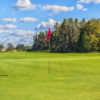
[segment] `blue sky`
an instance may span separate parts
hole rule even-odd
[[[45,31],[48,30],[49,26],[52,30],[57,20],[60,24],[64,18],[68,19],[69,18],[74,18],[72,19],[78,18],[80,22],[84,17],[87,22],[88,19],[95,18],[100,18],[100,12],[99,14],[100,4],[100,0],[48,0],[50,1],[44,0],[3,0],[1,1],[0,2],[0,44],[2,44],[7,47],[7,43],[11,42],[15,47],[18,43],[21,43],[27,45],[33,45],[33,36],[41,31]]]

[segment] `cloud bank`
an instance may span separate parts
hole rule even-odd
[[[49,21],[50,22],[46,22],[42,21],[38,26],[37,24],[36,30],[45,30],[49,28],[54,28],[54,24],[55,25],[57,21],[54,21],[54,20],[50,18]],[[61,23],[60,20],[59,23]]]
[[[74,9],[73,5],[72,7],[61,6],[55,5],[46,5],[42,7],[42,10],[46,10],[53,13],[57,13],[64,12],[73,11]]]
[[[0,25],[0,29],[4,30],[15,29],[17,28],[17,26],[10,24],[8,24],[4,26]]]
[[[21,22],[32,22],[37,21],[39,20],[35,18],[25,17],[26,18],[22,18],[18,21]]]
[[[15,4],[11,6],[13,8],[19,11],[30,10],[35,10],[36,9],[36,5],[35,4],[31,4],[30,0],[17,0],[19,1]]]
[[[4,18],[3,17],[2,22],[7,23],[11,23],[16,22],[16,18],[10,19],[12,18]]]
[[[87,11],[89,9],[85,8],[84,7],[84,6],[80,4],[78,4],[77,3],[76,8],[80,10],[81,8],[82,10],[83,11]]]
[[[81,1],[77,1],[77,3],[84,3],[88,4],[92,2],[95,3],[100,3],[100,0],[79,0]]]

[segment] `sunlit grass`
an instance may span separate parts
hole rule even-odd
[[[58,53],[51,53],[50,56],[50,65],[51,67],[50,74],[48,74],[48,64],[49,54],[44,52],[27,53],[27,52],[6,52],[4,53],[0,53],[0,100],[100,100],[100,54],[98,53],[85,53],[81,54],[77,53],[67,53],[69,54],[62,53],[64,54]]]

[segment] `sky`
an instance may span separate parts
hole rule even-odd
[[[33,45],[33,36],[37,34],[41,31],[45,31],[49,29],[53,30],[53,28],[56,22],[57,22],[61,23],[65,17],[66,19],[70,18],[74,18],[72,19],[78,18],[79,21],[81,21],[84,17],[86,21],[92,18],[100,18],[100,12],[99,14],[100,4],[100,0],[1,0],[0,3],[0,44],[3,44],[6,48],[8,43],[12,43],[15,46],[20,43],[23,44],[31,46]]]

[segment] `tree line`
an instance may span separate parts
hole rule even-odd
[[[83,17],[83,20],[79,22],[77,18],[74,20],[71,18],[67,19],[64,19],[62,23],[60,25],[57,21],[54,27],[54,31],[51,31],[50,46],[51,47],[50,50],[52,52],[87,52],[100,51],[100,19],[93,19],[87,21],[87,23]],[[47,33],[49,32],[43,32],[41,31],[40,33],[35,35],[33,39],[34,41],[33,48],[34,52],[36,50],[48,50],[49,48],[49,43],[50,42],[46,41]]]
[[[29,45],[25,46],[24,44],[20,44],[20,43],[16,45],[18,46],[14,47],[12,43],[8,43],[7,46],[6,51],[10,51],[14,50],[21,51],[28,51],[32,50],[32,46],[27,46]],[[4,47],[4,45],[2,44],[0,44],[0,49],[3,49]]]

